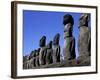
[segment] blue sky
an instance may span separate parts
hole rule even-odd
[[[78,33],[79,33],[78,26],[78,22],[79,18],[82,13],[78,13],[64,12],[59,12],[43,11],[23,10],[23,35],[24,33],[23,38],[23,55],[27,55],[31,53],[32,50],[40,48],[39,47],[39,41],[41,37],[45,35],[46,37],[46,45],[51,39],[52,41],[56,33],[60,33],[60,38],[61,54],[63,50],[64,41],[63,36],[64,32],[63,17],[66,14],[70,14],[72,15],[74,19],[73,34],[75,38],[76,42],[76,46],[75,47],[76,51],[76,55],[78,55],[77,47]]]

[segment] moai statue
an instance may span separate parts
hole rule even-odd
[[[29,60],[29,56],[27,55],[25,56],[23,56],[23,63],[27,62]]]
[[[59,43],[60,35],[59,33],[58,33],[54,36],[53,43],[53,63],[58,62],[60,62],[60,50],[61,52]]]
[[[88,26],[89,19],[90,15],[85,13],[81,15],[79,20],[79,24],[78,29],[79,27],[79,32],[78,45],[78,49],[79,55],[78,59],[82,61],[87,59],[85,58],[88,57],[91,55],[91,32],[89,27]],[[85,63],[86,63],[86,62],[85,61]],[[89,63],[90,63],[90,62],[89,61]],[[88,64],[87,63],[87,65],[88,65]]]
[[[73,27],[74,21],[73,17],[69,14],[65,14],[67,15],[64,15],[63,19],[64,29],[64,60],[70,60],[75,59],[76,56],[75,51],[75,38],[74,38],[72,33],[73,31]]]
[[[46,50],[47,48],[46,59],[46,64],[49,64],[53,62],[52,53],[53,55],[52,43],[52,41],[50,41],[47,45]]]
[[[23,56],[23,69],[28,69],[28,67],[29,55],[25,55],[27,56]]]
[[[41,65],[45,65],[46,63],[46,36],[43,36],[40,40],[39,44],[40,48],[39,59],[40,66]]]
[[[36,59],[36,50],[32,51],[29,57],[31,65],[31,66],[36,67],[36,63],[35,65]]]
[[[36,66],[40,66],[39,61],[39,57],[40,47],[36,52],[36,61],[35,62]]]

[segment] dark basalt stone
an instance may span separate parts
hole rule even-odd
[[[47,47],[46,59],[46,64],[49,64],[53,62],[52,53],[53,55],[52,43],[52,41],[50,41],[47,45],[46,49]]]
[[[89,19],[87,18],[89,18],[89,14],[82,14],[79,20],[79,33],[78,42],[78,46],[79,58],[78,56],[79,61],[83,62],[85,57],[88,58],[91,54],[91,32],[89,27],[88,26]],[[82,59],[82,57],[83,57],[83,58]]]
[[[36,59],[35,63],[37,67],[40,66],[39,59],[40,48],[39,48],[36,53]]]
[[[56,62],[60,62],[60,44],[59,46],[60,34],[58,33],[54,36],[53,43],[53,47],[54,45],[53,50],[53,62],[55,63]]]
[[[40,50],[39,57],[39,61],[40,65],[45,65],[46,63],[46,45],[45,47],[46,41],[46,36],[43,36],[40,40]]]
[[[73,17],[69,14],[66,14],[64,17],[63,21],[64,27],[64,52],[63,50],[64,54],[64,60],[68,60],[75,59],[76,56],[75,51],[75,38],[74,38],[72,33],[73,31],[73,27],[74,21]]]
[[[43,36],[40,40],[39,45],[41,46],[39,47],[44,47],[46,44],[46,36]]]

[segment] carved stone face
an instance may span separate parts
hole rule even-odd
[[[60,34],[58,33],[57,33],[54,38],[53,43],[53,45],[59,45]]]
[[[79,29],[81,26],[85,26],[88,27],[89,15],[90,14],[82,14],[79,20],[79,26],[78,24]]]
[[[73,27],[72,27],[71,23],[69,23],[65,25],[64,32],[72,32]]]
[[[51,49],[52,47],[52,41],[50,41],[47,45],[47,49]]]
[[[72,27],[74,23],[74,21],[73,17],[69,14],[65,14],[67,15],[64,15],[63,20],[63,24],[65,25],[69,23],[71,23]]]
[[[46,36],[43,36],[40,40],[39,45],[41,46],[39,47],[44,47],[46,42]]]
[[[71,37],[72,36],[73,26],[72,27],[71,23],[69,23],[65,25],[64,30],[64,39],[67,37]]]

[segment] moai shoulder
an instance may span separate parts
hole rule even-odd
[[[55,63],[56,62],[60,62],[60,44],[59,46],[60,34],[58,33],[54,36],[53,43],[53,62]]]

